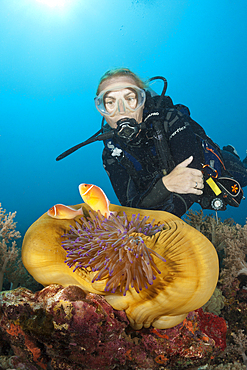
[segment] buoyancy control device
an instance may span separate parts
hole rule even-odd
[[[244,198],[243,191],[239,182],[232,178],[232,177],[225,167],[222,158],[219,147],[208,137],[203,129],[199,124],[192,120],[191,128],[201,142],[203,157],[201,170],[204,177],[205,185],[202,196],[196,197],[196,201],[200,204],[203,209],[211,209],[216,211],[221,210],[225,210],[227,205],[238,207],[242,199]],[[117,122],[117,128],[104,132],[104,117],[102,120],[101,129],[88,139],[78,144],[59,155],[55,160],[59,161],[84,146],[97,141],[104,141],[116,137],[125,140],[126,144],[136,139],[141,131],[147,129],[145,121],[139,124],[133,119],[123,118]],[[190,117],[190,112],[188,108],[181,104],[173,105],[172,101],[169,97],[165,95],[167,88],[167,81],[164,77],[158,76],[150,79],[149,81],[158,80],[162,80],[164,84],[161,95],[156,94],[150,87],[148,90],[150,108],[159,109],[164,103],[170,108],[174,108],[178,110],[182,113]],[[161,121],[153,119],[152,125],[154,132],[156,150],[159,156],[163,168],[169,168],[169,164],[172,160],[168,144],[163,133],[164,129]]]

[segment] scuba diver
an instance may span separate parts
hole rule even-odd
[[[198,202],[203,209],[225,210],[227,205],[238,207],[244,197],[242,187],[247,186],[247,161],[241,162],[233,146],[229,145],[221,150],[206,134],[203,128],[191,118],[189,109],[181,104],[174,105],[170,97],[165,95],[167,84],[165,77],[154,77],[148,81],[160,79],[165,83],[162,94],[158,95],[135,74],[126,68],[107,71],[100,80],[95,99],[95,104],[97,109],[103,117],[101,130],[84,142],[75,146],[58,156],[58,161],[83,146],[98,140],[104,140],[103,165],[110,179],[112,185],[121,205],[136,208],[163,210],[174,214],[180,217],[191,207],[194,202]]]

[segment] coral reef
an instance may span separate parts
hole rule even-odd
[[[0,292],[2,289],[4,277],[10,264],[15,263],[19,255],[19,252],[16,246],[16,240],[12,240],[15,239],[20,238],[20,233],[16,229],[16,222],[13,221],[16,215],[16,212],[6,214],[6,210],[3,209],[0,202]]]
[[[21,238],[19,231],[16,231],[16,222],[14,222],[16,212],[10,213],[12,212],[7,213],[2,207],[0,202],[0,291],[4,289],[14,289],[19,286],[23,286],[34,289],[40,288],[40,287],[31,276],[27,271],[24,266],[21,259],[21,248],[17,246],[16,238],[17,239]]]
[[[132,328],[124,311],[119,311],[110,306],[102,296],[85,292],[76,286],[63,287],[58,285],[50,285],[39,292],[33,293],[23,288],[0,293],[0,369],[53,370],[84,370],[88,369],[99,370],[181,370],[246,370],[247,332],[247,281],[242,262],[246,263],[247,242],[246,244],[247,226],[237,225],[232,221],[221,222],[210,216],[204,217],[203,212],[190,214],[187,220],[205,235],[215,246],[220,257],[221,269],[221,278],[213,295],[203,308],[191,312],[181,323],[170,329],[161,329],[152,327],[139,330]],[[64,231],[60,231],[59,242],[61,244],[61,236]],[[208,311],[213,311],[216,315]]]
[[[242,227],[240,225],[236,225],[234,230],[225,235],[225,256],[224,261],[223,268],[221,272],[220,279],[222,285],[230,286],[234,279],[235,278],[242,274],[247,276],[247,265],[246,261],[247,247],[247,224]]]
[[[82,370],[87,369],[100,370],[163,369],[185,369],[204,365],[213,361],[226,347],[226,324],[224,320],[211,313],[204,313],[202,309],[191,312],[182,323],[173,328],[164,330],[152,328],[137,331],[131,328],[124,312],[115,310],[101,296],[91,293],[87,294],[77,286],[62,287],[57,285],[51,285],[38,292],[34,293],[24,288],[0,293],[0,328],[1,338],[12,347],[14,353],[8,358],[4,357],[1,361],[6,363],[22,365],[24,369],[37,370],[47,369]]]
[[[217,366],[207,366],[199,368],[198,370],[246,370],[246,366],[243,364],[236,362],[232,363],[224,364],[221,364]]]
[[[214,314],[219,316],[224,306],[224,297],[221,290],[217,288],[216,288],[213,294],[207,303],[202,307],[205,312],[209,312],[214,313]]]
[[[208,216],[204,217],[202,212],[194,212],[190,211],[186,220],[189,224],[199,230],[212,241],[219,255],[221,268],[220,273],[220,277],[216,291],[208,302],[204,306],[205,311],[210,310],[216,306],[218,311],[214,312],[221,315],[226,320],[228,325],[227,336],[227,347],[220,357],[221,361],[225,363],[216,368],[228,369],[247,368],[247,290],[247,265],[246,261],[247,249],[247,223],[243,226],[235,224],[233,220],[218,221],[212,216]],[[224,306],[218,301],[222,296],[224,300]],[[243,365],[232,365],[238,361],[242,361]],[[218,305],[222,307],[218,310]]]
[[[204,234],[214,245],[219,255],[223,256],[222,268],[220,274],[220,283],[224,286],[231,286],[231,285],[235,278],[242,274],[247,276],[247,264],[246,260],[247,250],[247,223],[243,226],[235,224],[233,220],[227,220],[223,222],[217,220],[212,216],[203,216],[203,212],[194,212],[190,210],[185,221],[192,226]]]
[[[237,278],[232,282],[231,286],[224,287],[222,292],[225,298],[225,302],[224,307],[221,313],[223,317],[224,317],[228,324],[227,337],[227,346],[222,356],[226,360],[243,361],[247,367],[246,357],[247,345],[247,290],[243,287],[241,282]]]
[[[232,333],[233,338],[235,343],[237,347],[237,350],[242,357],[243,359],[243,361],[247,368],[247,356],[245,352],[247,351],[247,335],[244,334],[244,330],[238,330],[238,333]]]

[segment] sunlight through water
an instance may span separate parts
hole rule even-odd
[[[39,2],[49,6],[50,7],[61,7],[65,6],[66,2],[66,0],[36,0]],[[68,3],[68,0],[67,1]]]

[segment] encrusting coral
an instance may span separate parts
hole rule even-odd
[[[5,369],[46,370],[138,370],[176,370],[195,369],[199,366],[209,362],[225,349],[226,343],[226,331],[227,327],[225,321],[211,313],[205,313],[200,309],[189,313],[186,319],[174,328],[163,330],[152,327],[138,331],[131,329],[124,311],[116,311],[105,301],[104,297],[90,293],[86,294],[82,289],[76,286],[63,287],[56,285],[51,285],[35,293],[23,288],[0,293],[0,347],[4,340],[6,348],[12,346],[15,356],[11,353],[9,361],[5,358],[5,363],[11,365]]]
[[[108,220],[96,218],[94,213],[89,214],[90,207],[84,204],[80,204],[72,207],[76,209],[82,207],[84,215],[82,219],[78,216],[71,220],[64,219],[60,220],[52,218],[45,214],[38,219],[29,229],[24,238],[22,250],[22,257],[24,265],[33,277],[44,286],[55,283],[65,286],[73,284],[81,287],[84,291],[104,295],[107,302],[111,304],[114,309],[125,311],[132,327],[139,330],[143,327],[170,328],[183,321],[189,312],[200,307],[208,301],[214,291],[218,278],[218,258],[214,247],[207,238],[180,219],[166,212],[134,209],[114,205],[110,205],[110,212],[117,212],[117,217]],[[138,264],[139,275],[130,270],[131,260]],[[79,267],[74,271],[64,261],[72,265],[78,263]],[[61,245],[65,234],[69,234],[70,240]],[[80,255],[75,250],[73,243],[80,248]],[[147,218],[156,220],[151,227]],[[109,259],[113,252],[115,258],[112,263]],[[139,230],[130,223],[141,225]],[[150,230],[156,227],[155,234]],[[158,230],[162,224],[164,229]],[[98,243],[90,243],[94,239]],[[110,237],[108,244],[106,238]],[[139,220],[135,221],[138,214]],[[147,235],[142,232],[147,230]],[[123,282],[119,283],[122,276]],[[125,242],[129,239],[130,244]],[[93,239],[90,239],[90,232]],[[103,263],[102,255],[105,259]],[[124,267],[121,262],[125,263]]]

